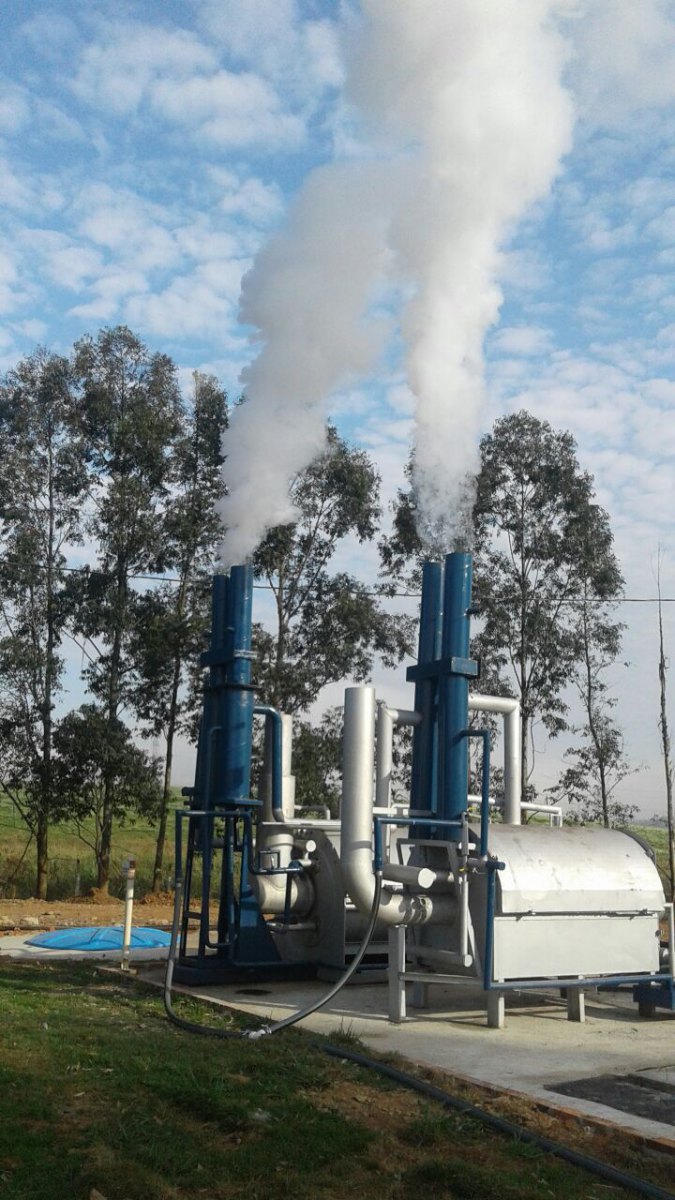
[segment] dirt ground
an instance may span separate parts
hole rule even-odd
[[[25,930],[49,930],[61,928],[115,925],[123,922],[124,900],[94,892],[90,895],[69,900],[49,901],[30,899],[12,899],[0,900],[0,936],[13,934]],[[156,896],[150,896],[134,903],[133,923],[162,928],[171,927],[173,896],[167,892]]]

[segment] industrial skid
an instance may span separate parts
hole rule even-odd
[[[570,1018],[584,1020],[584,988],[632,986],[642,1014],[675,1006],[673,983],[673,915],[648,848],[625,832],[560,824],[558,809],[521,802],[518,704],[513,699],[469,694],[479,668],[470,656],[472,561],[469,555],[456,553],[424,566],[418,660],[407,672],[414,689],[412,707],[402,712],[377,702],[373,687],[350,687],[345,692],[342,801],[338,818],[310,813],[296,801],[292,765],[292,721],[256,700],[252,676],[252,572],[243,565],[213,579],[211,644],[201,661],[208,668],[194,785],[176,824],[176,870],[180,910],[174,979],[190,983],[342,976],[357,953],[361,971],[373,978],[388,972],[390,1020],[401,1021],[406,1016],[406,983],[413,984],[413,1003],[425,1007],[430,985],[480,984],[490,1026],[502,1026],[506,992],[547,988],[565,990]],[[394,726],[412,726],[412,784],[408,803],[393,803],[390,785]],[[488,711],[503,718],[504,798],[498,807],[489,795],[491,729],[472,726],[470,714]],[[264,722],[264,759],[256,796],[250,795],[254,722]],[[478,739],[482,750],[482,795],[469,796],[469,739]],[[669,935],[661,938],[665,912]]]

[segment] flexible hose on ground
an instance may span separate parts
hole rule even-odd
[[[656,1200],[675,1200],[675,1194],[610,1166],[594,1158],[559,1144],[544,1136],[525,1129],[479,1107],[452,1095],[446,1091],[386,1064],[345,1048],[325,1043],[315,1044],[332,1057],[349,1060],[359,1065],[373,1070],[397,1083],[436,1101],[445,1107],[477,1120],[499,1132],[525,1143],[533,1145],[573,1165],[586,1170],[616,1185]]]
[[[371,1069],[395,1082],[519,1141],[531,1145],[618,1186],[654,1200],[675,1200],[675,1194],[610,1166],[594,1158],[559,1144],[544,1136],[518,1126],[500,1117],[396,1068],[343,1047],[317,1042],[316,1046],[328,1055]],[[183,882],[177,883],[171,936],[163,996],[166,1014],[174,1024],[190,1032],[223,1039],[258,1039],[278,1032],[297,1023],[327,1004],[347,984],[358,968],[368,948],[377,920],[382,888],[382,872],[376,872],[375,894],[367,928],[358,951],[348,968],[327,993],[314,1003],[282,1020],[251,1031],[228,1031],[188,1021],[178,1016],[172,1006],[171,991],[178,939]]]
[[[182,898],[182,881],[176,883],[172,929],[163,994],[165,1011],[171,1021],[190,1032],[227,1039],[245,1039],[254,1040],[274,1034],[297,1023],[329,1003],[349,981],[358,969],[368,949],[378,917],[383,883],[381,871],[376,871],[374,896],[368,923],[359,949],[346,970],[329,990],[315,1002],[283,1019],[253,1030],[239,1031],[221,1030],[185,1020],[176,1014],[172,1002],[171,994],[178,939]]]

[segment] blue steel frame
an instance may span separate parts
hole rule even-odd
[[[188,821],[184,901],[178,969],[210,972],[226,969],[284,967],[249,881],[249,874],[265,873],[253,861],[252,821],[262,804],[249,795],[254,714],[264,716],[273,725],[272,784],[274,817],[282,820],[282,723],[280,714],[268,706],[256,705],[252,683],[252,614],[253,574],[249,566],[233,566],[228,576],[216,575],[212,582],[212,622],[210,647],[201,657],[202,666],[209,667],[200,732],[194,789],[184,790],[190,798],[190,810],[176,814],[176,871],[182,873],[182,821]],[[210,937],[210,902],[214,850],[222,850],[216,939]],[[202,872],[200,911],[190,912],[194,857],[201,852]],[[187,936],[190,919],[199,919],[199,934],[196,958],[187,953]],[[288,874],[285,920],[290,919],[290,877],[300,866],[293,864]],[[222,836],[214,836],[215,820],[222,822]],[[240,858],[236,888],[237,854]]]

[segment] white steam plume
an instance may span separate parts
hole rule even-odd
[[[248,400],[233,411],[225,442],[228,494],[222,506],[227,529],[222,556],[227,566],[249,556],[266,529],[294,519],[288,492],[289,481],[324,447],[324,399],[347,374],[365,375],[375,364],[385,332],[381,322],[363,319],[375,281],[382,275],[386,254],[387,213],[383,192],[388,171],[362,163],[336,163],[316,170],[308,177],[289,215],[287,226],[264,246],[242,284],[241,313],[243,320],[258,328],[263,345],[257,358],[241,374]]]
[[[416,398],[415,482],[423,524],[428,529],[457,523],[464,478],[475,467],[483,388],[483,339],[498,315],[500,248],[519,216],[548,190],[571,139],[572,105],[560,81],[566,52],[552,22],[567,0],[362,0],[363,20],[352,40],[347,89],[367,128],[373,148],[372,159],[329,165],[311,174],[290,214],[288,226],[264,248],[243,284],[242,317],[260,330],[261,353],[243,375],[249,400],[234,413],[228,443],[225,559],[230,563],[249,554],[266,527],[291,518],[287,482],[322,446],[325,398],[347,374],[365,374],[376,361],[384,330],[367,319],[368,304],[384,278],[402,280],[413,293],[400,315],[409,383]]]

